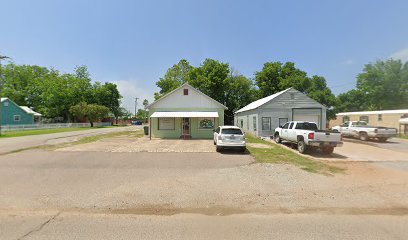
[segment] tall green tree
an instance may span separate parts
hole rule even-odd
[[[32,65],[18,65],[10,63],[1,68],[5,78],[3,89],[3,96],[8,97],[20,105],[26,105],[43,114],[44,118],[54,119],[59,118],[65,121],[70,121],[70,107],[82,102],[92,103],[107,106],[116,117],[117,115],[121,97],[115,84],[109,83],[102,84],[98,83],[93,84],[90,75],[86,66],[82,66],[76,67],[73,73],[69,73],[61,74],[58,70]]]
[[[110,110],[107,107],[95,104],[88,104],[84,102],[81,102],[78,104],[70,107],[70,111],[73,116],[78,120],[80,120],[87,119],[90,123],[92,128],[94,126],[94,122],[95,122],[104,118],[108,116]]]
[[[335,111],[338,112],[346,112],[363,111],[368,109],[366,100],[367,98],[365,93],[359,90],[355,89],[354,89],[344,93],[337,95]]]
[[[316,76],[308,77],[306,72],[296,68],[294,63],[290,62],[283,63],[279,62],[269,62],[265,63],[261,71],[255,73],[255,82],[259,90],[259,97],[265,97],[286,89],[292,87],[297,90],[306,94],[311,98],[328,107],[327,118],[331,119],[335,117],[335,113],[332,107],[336,105],[336,98],[327,85],[324,77],[320,76]]]
[[[179,62],[168,69],[163,78],[160,78],[158,82],[156,82],[156,85],[160,88],[159,92],[154,94],[154,96],[156,100],[160,98],[162,96],[175,89],[186,82],[188,82],[190,72],[193,68],[186,59],[181,59]]]
[[[258,93],[254,85],[253,81],[249,79],[243,75],[238,73],[231,70],[230,74],[228,78],[228,88],[226,88],[226,105],[228,108],[225,112],[225,120],[224,118],[226,124],[233,124],[234,113],[238,110],[252,102],[258,99]]]
[[[365,94],[365,97],[367,110],[399,109],[403,108],[407,108],[408,104],[408,63],[403,64],[400,60],[394,60],[390,59],[385,61],[378,61],[375,63],[365,65],[362,73],[357,76],[357,89]]]
[[[149,101],[146,99],[144,99],[143,102],[144,110],[146,110],[148,105],[149,105]]]
[[[230,71],[229,65],[227,63],[223,63],[217,60],[211,59],[205,59],[203,63],[198,67],[191,70],[189,74],[189,83],[193,86],[212,98],[223,104],[226,104],[226,94],[228,90],[230,83],[228,78]]]
[[[107,83],[102,84],[98,82],[96,82],[93,86],[93,101],[89,101],[103,106],[107,107],[114,116],[116,120],[116,124],[117,123],[120,113],[120,105],[122,96],[121,96],[116,84],[107,82]]]

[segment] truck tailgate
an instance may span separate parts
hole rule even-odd
[[[314,141],[334,142],[340,142],[341,140],[341,133],[335,132],[315,132]]]
[[[377,133],[380,134],[397,134],[397,130],[394,128],[378,128]]]

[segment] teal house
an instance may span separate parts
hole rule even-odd
[[[224,111],[227,107],[186,83],[162,97],[148,106],[149,112],[149,132],[150,138],[171,138],[176,139],[180,138],[185,139],[211,139],[213,136],[213,130],[219,126],[224,125]]]
[[[0,116],[2,125],[20,125],[35,124],[35,123],[40,121],[42,115],[34,111],[28,107],[26,106],[20,106],[15,103],[11,100],[7,98],[1,98],[1,114]]]

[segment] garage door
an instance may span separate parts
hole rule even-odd
[[[321,118],[320,109],[294,109],[293,114],[293,121],[304,121],[313,122],[317,123],[319,128],[321,127]]]

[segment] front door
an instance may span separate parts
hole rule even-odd
[[[182,118],[182,135],[185,136],[190,136],[190,129],[191,131],[190,126],[190,118]]]

